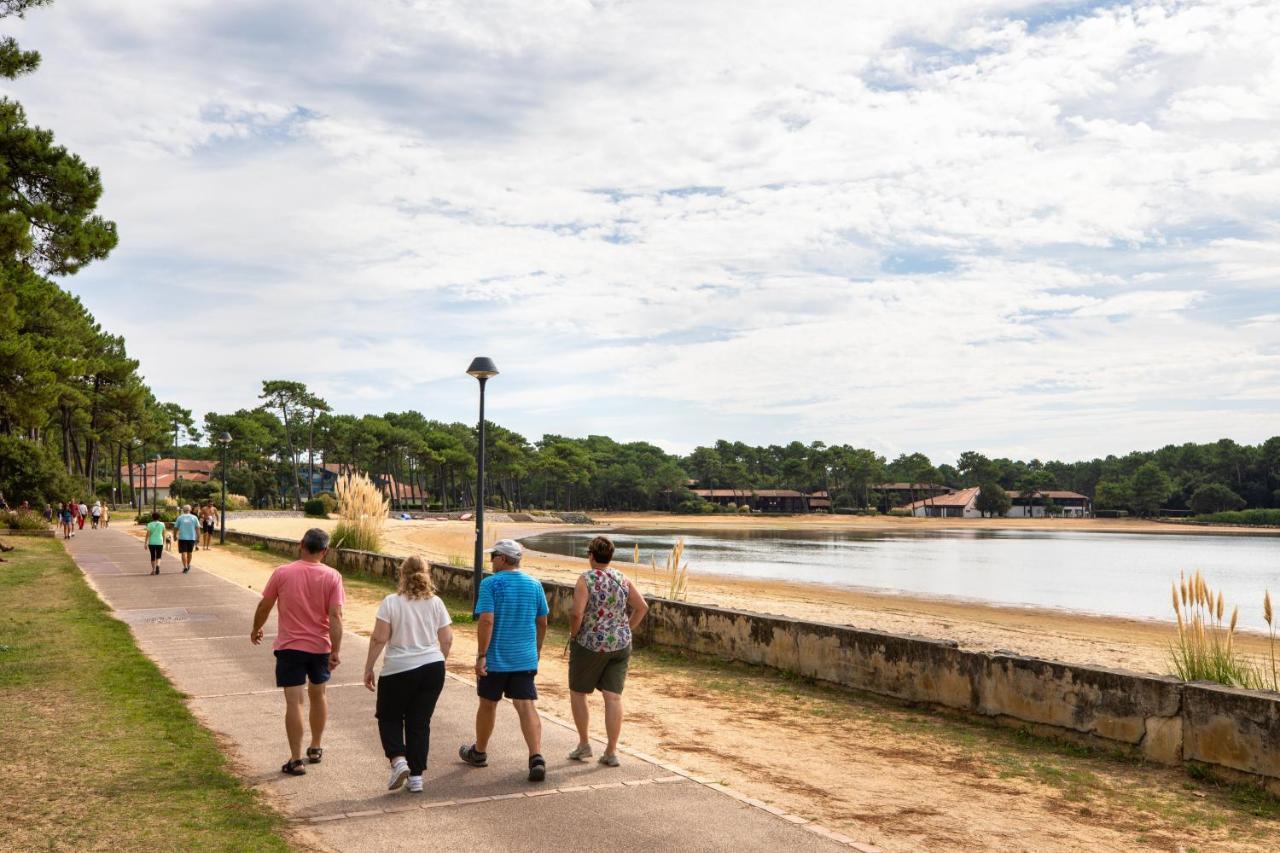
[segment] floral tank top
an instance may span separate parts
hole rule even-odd
[[[586,583],[588,598],[583,623],[578,635],[578,643],[585,648],[597,652],[611,652],[621,650],[631,646],[632,638],[627,611],[627,581],[621,573],[611,568],[589,570],[582,575]]]

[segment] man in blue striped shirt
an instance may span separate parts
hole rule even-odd
[[[498,541],[491,550],[491,562],[494,574],[482,580],[477,601],[477,658],[475,667],[479,705],[476,718],[476,741],[459,748],[459,755],[464,762],[476,767],[487,766],[486,748],[494,727],[497,707],[504,695],[513,701],[529,751],[529,781],[545,780],[546,764],[540,752],[541,722],[536,710],[537,695],[534,680],[547,627],[549,608],[541,583],[519,569],[523,547],[513,540],[506,539]]]

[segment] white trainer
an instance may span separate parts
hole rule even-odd
[[[593,756],[592,744],[588,743],[577,747],[568,755],[569,760],[584,761]]]
[[[423,780],[421,776],[414,776],[410,775],[408,779],[408,792],[413,793],[423,793]]]
[[[392,763],[390,775],[388,782],[387,789],[393,791],[398,789],[404,785],[409,776],[409,769],[406,761],[403,757],[399,757]]]

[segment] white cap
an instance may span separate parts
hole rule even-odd
[[[514,561],[520,560],[522,556],[523,550],[522,546],[514,540],[510,539],[498,540],[489,550],[493,553],[497,553]]]

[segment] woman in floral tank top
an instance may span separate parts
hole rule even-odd
[[[618,766],[616,750],[622,722],[621,698],[630,657],[633,630],[646,616],[648,605],[635,586],[619,571],[610,566],[615,546],[607,537],[598,536],[589,544],[588,551],[591,568],[580,576],[576,584],[571,619],[571,646],[569,672],[572,711],[580,742],[568,757],[582,762],[594,754],[588,738],[589,716],[587,696],[598,688],[604,698],[607,746],[599,762],[609,766]]]

